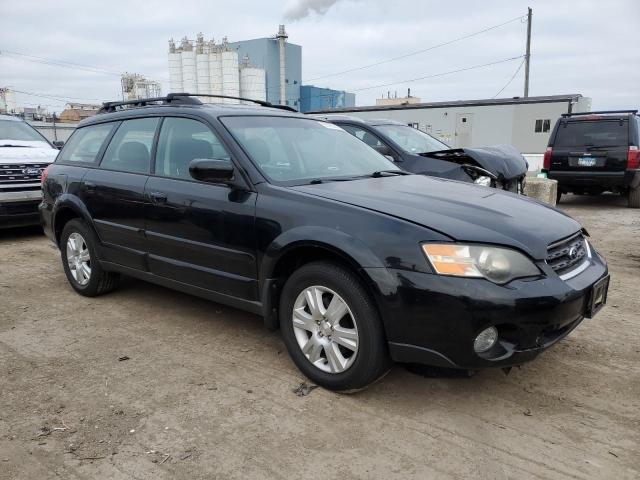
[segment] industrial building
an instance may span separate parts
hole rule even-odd
[[[530,161],[542,156],[547,144],[551,130],[556,120],[564,113],[591,111],[591,99],[578,94],[522,97],[493,99],[424,103],[411,103],[345,108],[328,111],[315,111],[311,113],[339,113],[369,119],[389,119],[399,121],[424,131],[440,139],[453,147],[482,146],[500,144],[512,144],[527,156]]]
[[[216,44],[213,40],[205,41],[203,34],[198,34],[194,42],[184,37],[177,46],[173,40],[169,40],[169,66],[170,88],[171,92],[181,92],[237,96],[267,101],[274,104],[288,105],[304,112],[309,110],[350,107],[355,106],[355,95],[348,92],[301,85],[302,71],[302,47],[289,42],[284,25],[280,25],[278,31],[274,36],[234,42],[229,42],[225,36],[220,44]],[[211,103],[223,102],[220,100],[202,98]],[[224,100],[224,103],[238,103],[232,100]]]
[[[314,110],[318,110],[355,107],[355,94],[349,92],[318,87],[311,85],[304,85],[300,87],[300,99],[299,110],[304,113]]]
[[[18,113],[18,110],[15,99],[15,93],[9,88],[0,88],[0,114],[9,114]]]
[[[159,82],[147,79],[143,75],[126,73],[121,77],[122,96],[123,100],[134,100],[138,99],[159,97],[162,95],[161,86]]]

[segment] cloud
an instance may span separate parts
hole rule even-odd
[[[296,21],[305,18],[313,12],[319,15],[324,15],[333,5],[340,0],[291,0],[285,8],[283,16],[288,21]]]

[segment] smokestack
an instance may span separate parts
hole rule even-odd
[[[286,73],[285,42],[288,37],[285,31],[285,25],[279,25],[279,30],[276,39],[278,40],[279,52],[280,74],[280,105],[286,105]]]

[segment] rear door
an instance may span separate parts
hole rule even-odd
[[[146,209],[146,232],[149,251],[148,262],[150,271],[154,274],[244,300],[257,300],[257,271],[254,226],[255,207],[257,195],[253,192],[233,189],[227,185],[207,183],[194,180],[189,173],[189,163],[195,159],[217,159],[232,162],[230,155],[217,136],[208,126],[194,118],[168,117],[163,120],[158,142],[154,174],[150,177],[145,190],[148,202]]]
[[[99,168],[88,169],[83,181],[83,192],[84,202],[89,210],[104,248],[103,259],[122,265],[142,270],[146,269],[145,255],[146,251],[144,232],[144,188],[149,176],[151,155],[153,148],[155,134],[160,122],[160,117],[124,120],[117,127],[102,157]]]
[[[629,123],[628,118],[601,118],[592,118],[560,120],[552,145],[553,151],[551,163],[551,170],[562,171],[592,171],[596,172],[607,171],[622,171],[626,170],[629,141]]]

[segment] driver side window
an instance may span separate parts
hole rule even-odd
[[[356,127],[349,125],[341,125],[341,129],[342,128],[362,141],[372,147],[379,147],[384,146],[384,143],[376,136],[364,129]]]
[[[155,164],[155,175],[177,178],[192,179],[189,170],[189,165],[193,159],[211,159],[231,161],[230,155],[216,136],[209,127],[199,121],[185,118],[167,117],[163,122],[159,136]]]

